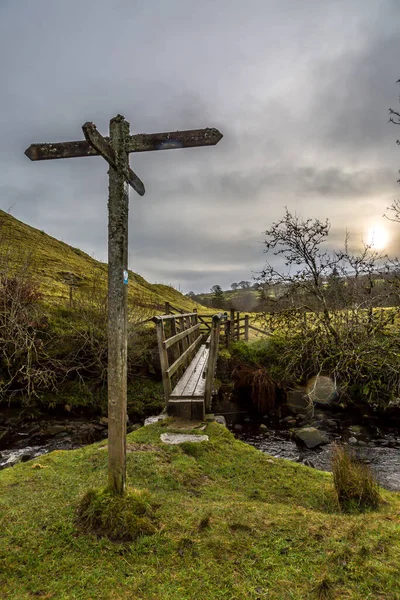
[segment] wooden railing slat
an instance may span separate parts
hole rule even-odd
[[[166,375],[167,373],[169,380],[172,376],[177,370],[185,361],[193,350],[198,346],[201,341],[201,336],[199,336],[184,352],[166,371]]]
[[[249,328],[254,330],[260,333],[267,335],[271,335],[271,333],[267,331],[263,330],[260,329],[250,324],[249,323]]]
[[[154,317],[153,316],[153,321],[157,322],[158,319],[165,320],[175,319],[179,319],[181,317],[190,317],[197,314],[198,313],[183,313],[185,314],[173,315],[162,315]]]
[[[160,363],[162,374],[163,383],[166,402],[168,402],[172,389],[170,378],[167,374],[168,366],[169,368],[167,350],[163,347],[163,343],[165,338],[164,331],[164,322],[160,320],[156,322],[156,329],[159,349],[160,359]]]
[[[168,348],[177,342],[184,338],[188,336],[197,330],[200,329],[200,324],[196,324],[198,325],[195,325],[189,329],[183,331],[167,339],[163,342],[163,347]]]

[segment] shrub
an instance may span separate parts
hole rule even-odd
[[[131,541],[143,535],[151,535],[156,532],[155,519],[155,505],[148,490],[127,489],[123,495],[116,495],[108,489],[99,490],[91,489],[85,493],[79,504],[77,512],[77,525],[86,533],[92,533],[101,537],[107,537],[114,541]]]
[[[163,387],[161,383],[145,377],[131,375],[128,385],[127,396],[127,410],[130,420],[134,422],[140,420],[149,415],[159,413],[162,409],[164,405],[164,398]]]
[[[14,396],[23,396],[26,403],[30,403],[33,397],[37,396],[39,389],[56,389],[56,375],[54,364],[49,360],[48,347],[49,342],[48,321],[42,310],[41,301],[42,296],[38,285],[30,276],[28,269],[26,272],[18,272],[12,276],[4,275],[0,277],[0,400],[6,397],[10,400]]]
[[[252,402],[259,412],[264,413],[274,408],[277,402],[277,390],[281,387],[282,375],[278,357],[281,353],[281,340],[277,338],[272,339],[261,340],[247,344],[243,342],[238,342],[232,345],[231,351],[234,367],[232,374],[236,387],[250,387]]]
[[[354,455],[350,453],[348,449],[342,446],[335,445],[332,451],[331,462],[335,491],[338,503],[341,509],[346,512],[359,511],[363,511],[367,509],[376,509],[379,505],[381,501],[379,489],[374,476],[368,465],[364,464]]]

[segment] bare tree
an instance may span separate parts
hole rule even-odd
[[[386,257],[366,245],[356,254],[350,252],[347,237],[343,249],[328,251],[324,249],[330,230],[330,222],[313,219],[303,220],[286,210],[284,217],[266,230],[266,253],[271,253],[281,261],[281,269],[268,262],[260,275],[260,281],[269,288],[268,295],[264,294],[266,326],[285,339],[284,350],[280,352],[279,362],[283,364],[287,379],[291,382],[310,377],[325,370],[339,379],[343,389],[357,389],[370,398],[387,401],[399,392],[400,376],[397,354],[398,350],[398,340],[392,326],[393,312],[379,308],[387,305],[393,294],[386,276],[390,269],[385,262]]]
[[[393,221],[400,222],[400,200],[396,198],[392,203],[387,209],[388,212],[385,215],[386,218]],[[390,122],[396,125],[400,125],[400,113],[389,108],[389,122]],[[400,146],[400,140],[398,138],[395,143]],[[396,182],[400,184],[400,178]],[[395,83],[400,83],[400,78],[399,80]]]

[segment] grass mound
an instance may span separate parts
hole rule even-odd
[[[200,432],[209,435],[209,442],[202,444],[188,443],[183,446],[163,444],[160,437],[163,432],[199,433],[188,424],[187,430],[170,418],[130,433],[127,438],[127,481],[132,486],[124,499],[111,496],[107,489],[107,446],[104,441],[72,451],[56,451],[0,472],[0,598],[10,600],[33,600],[38,597],[65,600],[251,600],[326,600],[330,598],[344,600],[400,600],[399,568],[400,560],[400,494],[379,490],[385,501],[377,512],[345,514],[333,501],[333,479],[331,474],[264,454],[234,438],[227,429],[216,423],[208,423]],[[77,533],[77,498],[82,498],[79,509],[80,528]]]
[[[155,507],[150,494],[148,490],[127,489],[124,495],[120,496],[112,493],[108,488],[103,489],[91,489],[85,493],[80,502],[77,513],[77,523],[84,532],[93,533],[100,537],[104,536],[114,541],[132,541],[141,536],[154,534],[156,530],[155,523]]]
[[[334,487],[339,506],[346,512],[362,511],[378,508],[381,502],[378,485],[372,472],[368,465],[364,464],[346,448],[342,446],[337,445],[333,448],[331,461],[333,474]]]

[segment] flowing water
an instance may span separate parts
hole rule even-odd
[[[353,437],[346,432],[341,435],[336,435],[329,444],[312,450],[298,446],[293,440],[288,438],[285,431],[279,430],[270,430],[261,433],[254,424],[245,427],[239,432],[234,432],[237,438],[276,458],[283,458],[302,463],[320,470],[330,471],[330,455],[332,442],[345,442]],[[386,434],[390,437],[390,442],[394,447],[386,446],[387,441],[386,437],[380,437],[381,442],[377,443],[372,439],[365,441],[359,435],[357,440],[366,443],[362,446],[350,444],[354,451],[365,463],[369,464],[376,476],[378,483],[389,490],[400,491],[400,435],[396,435],[391,432]]]
[[[265,415],[264,417],[248,409],[248,398],[220,397],[214,407],[214,413],[224,415],[228,427],[238,439],[253,446],[263,452],[277,458],[283,458],[302,463],[320,470],[330,471],[330,457],[333,443],[347,444],[360,459],[371,467],[380,485],[394,491],[400,491],[400,429],[396,427],[389,427],[390,423],[384,424],[373,411],[368,414],[364,406],[362,412],[342,411],[337,407],[320,404],[315,406],[310,422],[303,425],[316,427],[330,442],[315,449],[309,449],[295,442],[292,429],[300,427],[293,415],[283,419],[279,418],[279,409],[277,416]]]

